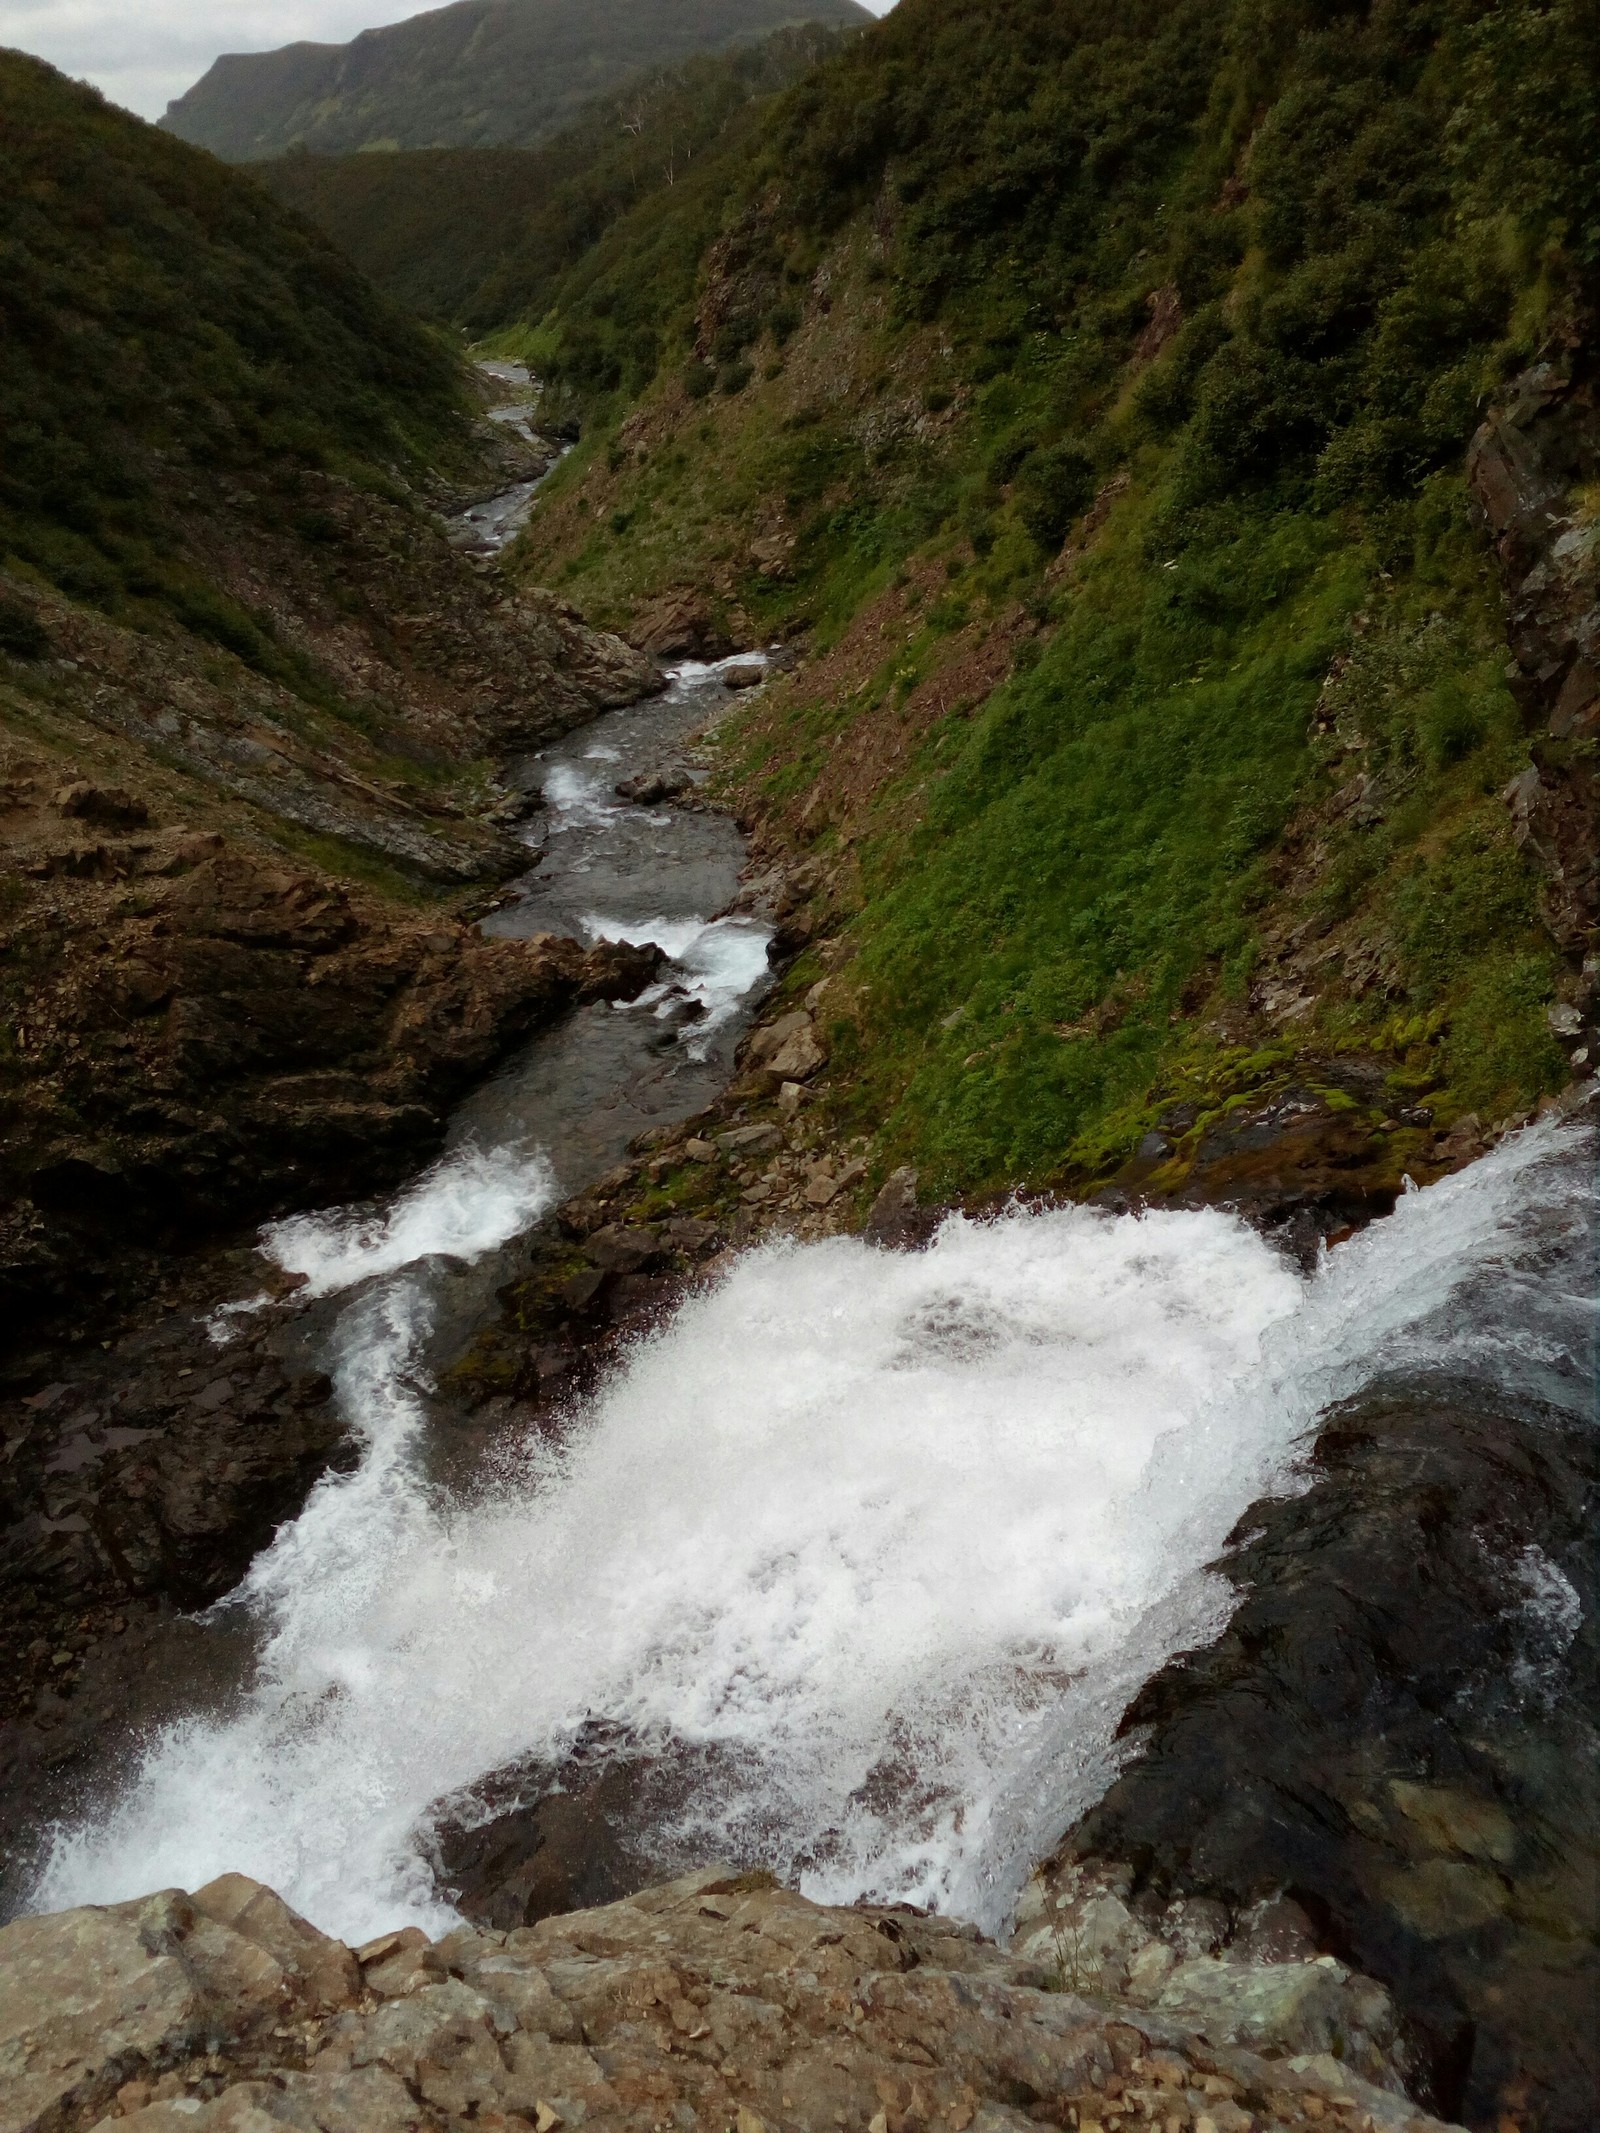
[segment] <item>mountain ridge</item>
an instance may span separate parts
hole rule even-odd
[[[571,125],[538,148],[403,149],[390,154],[290,155],[250,165],[252,176],[323,229],[386,295],[420,313],[478,330],[499,326],[512,314],[540,315],[550,290],[616,220],[649,195],[674,187],[706,156],[722,156],[758,122],[757,111],[852,34],[815,22],[773,32],[758,41],[654,70],[593,101]]]
[[[862,27],[872,18],[852,0],[605,0],[453,0],[453,4],[360,34],[344,46],[296,43],[268,53],[223,55],[162,117],[161,127],[234,162],[264,159],[301,147],[323,154],[378,149],[534,146],[571,121],[591,99],[647,69],[755,39],[807,20]]]

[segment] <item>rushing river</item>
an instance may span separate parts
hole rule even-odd
[[[435,1930],[449,1920],[427,1860],[435,1804],[518,1757],[556,1764],[593,1720],[705,1777],[678,1796],[664,1854],[770,1864],[821,1898],[905,1897],[1003,1928],[1026,1872],[1118,1768],[1115,1726],[1131,1695],[1167,1657],[1219,1628],[1232,1592],[1208,1566],[1255,1497],[1295,1490],[1316,1420],[1334,1402],[1383,1383],[1466,1376],[1514,1399],[1571,1412],[1590,1398],[1591,1184],[1576,1125],[1538,1125],[1396,1209],[1304,1275],[1240,1221],[1217,1211],[1115,1217],[1086,1208],[947,1222],[927,1252],[895,1255],[850,1238],[756,1249],[635,1349],[556,1445],[541,1437],[459,1488],[429,1450],[437,1411],[430,1380],[515,1268],[518,1239],[552,1202],[603,1172],[642,1125],[692,1114],[716,1092],[766,977],[767,928],[734,904],[742,849],[733,824],[706,811],[629,805],[613,787],[642,768],[693,769],[690,736],[725,700],[715,668],[682,668],[665,698],[608,716],[517,770],[547,801],[527,833],[540,861],[488,928],[658,940],[674,961],[640,1003],[582,1009],[465,1103],[441,1161],[386,1205],[295,1217],[265,1233],[264,1250],[305,1279],[302,1320],[323,1343],[361,1463],[321,1482],[234,1595],[259,1636],[254,1680],[226,1707],[158,1731],[109,1807],[56,1837],[33,1902],[51,1908],[248,1871],[349,1940],[413,1919]]]
[[[232,1713],[164,1732],[111,1812],[58,1840],[36,1900],[54,1907],[242,1869],[271,1882],[317,1922],[354,1939],[407,1919],[444,1923],[421,1843],[431,1802],[528,1750],[556,1759],[587,1719],[613,1719],[643,1742],[721,1751],[717,1784],[685,1807],[676,1835],[686,1851],[771,1862],[836,1901],[869,1891],[929,1902],[1001,1928],[1026,1870],[1115,1769],[1114,1725],[1131,1692],[1168,1656],[1221,1624],[1229,1591],[1206,1567],[1239,1514],[1261,1491],[1292,1488],[1308,1432],[1325,1406],[1387,1376],[1464,1372],[1513,1395],[1571,1406],[1585,1401],[1589,1191],[1573,1129],[1544,1126],[1401,1205],[1304,1279],[1238,1221],[1211,1211],[1118,1218],[1074,1210],[947,1226],[927,1253],[895,1256],[849,1239],[757,1250],[635,1353],[562,1450],[532,1449],[487,1492],[453,1502],[425,1478],[427,1399],[416,1363],[429,1327],[432,1253],[471,1257],[529,1220],[558,1188],[543,1153],[462,1149],[372,1222],[332,1215],[283,1225],[270,1247],[320,1289],[349,1296],[335,1334],[339,1396],[366,1449],[358,1471],[329,1479],[252,1569],[242,1594],[266,1631],[258,1682]]]

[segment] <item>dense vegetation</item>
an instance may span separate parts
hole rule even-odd
[[[1508,1109],[1562,1074],[1543,1016],[1556,965],[1496,791],[1526,758],[1489,564],[1467,520],[1462,457],[1489,395],[1554,332],[1578,335],[1600,245],[1593,0],[1380,0],[1368,10],[1313,0],[904,0],[892,17],[788,92],[764,127],[764,154],[652,199],[609,231],[519,345],[589,402],[592,433],[556,480],[527,560],[611,620],[685,577],[713,585],[757,625],[847,645],[850,619],[931,564],[946,576],[942,599],[903,594],[903,628],[848,700],[799,690],[748,723],[746,770],[779,813],[824,775],[833,746],[874,718],[887,735],[954,632],[990,626],[1020,601],[1042,628],[1003,687],[905,736],[906,767],[861,810],[813,807],[800,834],[856,871],[861,1002],[836,1042],[861,1049],[861,1114],[955,1185],[1101,1162],[1136,1137],[1151,1093],[1216,1069],[1195,1011],[1246,999],[1265,936],[1295,920],[1346,940],[1382,977],[1324,983],[1316,1027],[1327,1044],[1386,1046],[1406,1085],[1461,1108]],[[1296,879],[1279,838],[1357,768],[1378,774],[1383,803],[1329,828],[1315,878]],[[790,530],[791,565],[775,572],[742,546],[740,528],[775,517]],[[1105,522],[1069,578],[1046,567],[1097,493]],[[619,451],[613,426],[645,388],[657,449]],[[1311,713],[1335,663],[1343,669],[1318,740]]]
[[[854,0],[598,0],[457,0],[394,25],[364,32],[346,46],[296,43],[274,52],[224,56],[169,110],[163,123],[184,138],[237,162],[279,156],[298,146],[320,153],[443,147],[534,146],[577,119],[592,99],[646,71],[759,38],[788,25],[809,20],[859,25],[869,19]]]
[[[254,173],[280,197],[318,223],[386,293],[415,310],[481,330],[517,317],[542,315],[567,275],[613,223],[645,199],[691,178],[697,157],[722,159],[759,124],[759,105],[826,57],[847,33],[812,22],[776,32],[758,42],[637,76],[542,148],[531,150],[420,150],[381,155],[293,156],[261,164]]]
[[[336,467],[382,487],[392,467],[458,449],[464,429],[460,360],[445,345],[385,302],[315,229],[210,157],[134,120],[36,60],[3,52],[0,70],[0,560],[29,567],[68,593],[134,620],[163,611],[247,654],[263,650],[259,628],[214,591],[182,542],[177,523],[194,484],[247,476],[293,513],[296,469]]]

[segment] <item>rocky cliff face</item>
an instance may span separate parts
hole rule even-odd
[[[1386,1996],[1326,1962],[1241,1962],[1203,1998],[1152,2006],[1085,1993],[1059,1962],[1009,1959],[967,1926],[901,1909],[819,1907],[761,1876],[709,1869],[618,1903],[507,1934],[459,1928],[433,1944],[414,1928],[351,1949],[314,1931],[270,1890],[239,1875],[114,1906],[18,1920],[0,1935],[0,2133],[70,2133],[105,2124],[140,2133],[381,2133],[475,2125],[509,2133],[556,2133],[557,2128],[861,2129],[861,2133],[1155,2126],[1167,2133],[1256,2133],[1323,2125],[1354,2133],[1437,2133],[1439,2123],[1410,2104],[1370,2030],[1382,2031]],[[1374,2081],[1348,2064],[1350,2009],[1359,2003]]]
[[[1476,1385],[1388,1389],[1335,1412],[1319,1435],[1308,1492],[1247,1510],[1222,1567],[1240,1594],[1230,1627],[1208,1650],[1178,1656],[1144,1687],[1122,1722],[1144,1749],[1078,1826],[1048,1883],[1073,1896],[1095,1861],[1134,1861],[1087,1935],[1091,1962],[1132,1963],[1162,1906],[1178,1898],[1225,1922],[1262,1889],[1291,1888],[1317,1913],[1319,1942],[1388,1981],[1405,2010],[1433,2088],[1473,2126],[1577,2128],[1590,2124],[1595,2088],[1593,1885],[1585,1862],[1595,1815],[1593,1718],[1597,1664],[1591,1534],[1597,1484],[1592,1430],[1554,1408],[1530,1418]]]
[[[1592,948],[1600,914],[1600,876],[1594,746],[1600,727],[1600,538],[1592,500],[1600,466],[1600,414],[1588,347],[1564,348],[1519,377],[1472,441],[1467,477],[1475,516],[1494,544],[1504,589],[1513,686],[1535,739],[1531,763],[1505,791],[1518,843],[1543,876],[1542,910],[1551,934],[1565,950],[1576,955]]]
[[[176,496],[185,542],[257,635],[233,645],[162,619],[140,626],[48,589],[34,574],[0,572],[0,912],[10,1044],[0,1062],[0,1174],[7,1186],[0,1291],[14,1306],[59,1307],[133,1234],[170,1250],[209,1226],[249,1221],[300,1196],[326,1201],[387,1183],[438,1134],[449,1097],[579,988],[577,953],[526,953],[466,931],[443,896],[526,868],[530,857],[512,827],[529,802],[496,783],[495,762],[661,685],[656,665],[546,593],[519,594],[457,552],[418,494],[377,494],[329,474],[297,469],[284,493],[242,477]],[[522,446],[485,423],[484,480],[504,480]]]
[[[10,757],[6,817],[12,867],[7,933],[14,1016],[4,1087],[5,1293],[14,1310],[64,1306],[130,1241],[168,1249],[308,1197],[328,1202],[393,1179],[441,1134],[446,1103],[505,1046],[608,978],[573,942],[491,943],[447,913],[409,912],[245,839],[167,819],[124,787],[56,783],[60,766],[20,750]]]

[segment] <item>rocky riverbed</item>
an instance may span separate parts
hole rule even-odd
[[[74,2133],[106,2123],[142,2132],[383,2133],[466,2126],[549,2133],[560,2127],[828,2129],[857,2133],[1156,2126],[1164,2133],[1267,2133],[1330,2125],[1348,2133],[1432,2133],[1439,2125],[1400,2091],[1388,1996],[1326,1959],[1268,1945],[1285,1924],[1263,1917],[1261,1955],[1177,1963],[1158,2002],[1097,1994],[1048,1943],[1036,1959],[1006,1957],[972,1928],[900,1907],[822,1908],[754,1873],[714,1867],[616,1903],[513,1932],[386,1933],[355,1950],[319,1933],[268,1889],[239,1875],[114,1906],[18,1921],[0,1932],[0,2127],[7,2133]]]
[[[168,981],[167,1015],[223,955],[249,1003],[224,1081],[259,1154],[193,1189],[304,1204],[304,1179],[272,1171],[259,1120],[297,1094],[349,1124],[351,1186],[375,1180],[373,1116],[412,1103],[390,1175],[442,1140],[444,1155],[395,1198],[295,1217],[186,1267],[102,1349],[41,1348],[12,1381],[5,1624],[18,1682],[5,1762],[13,1904],[252,1867],[318,1916],[423,1917],[345,1950],[243,1876],[7,1928],[17,1989],[0,1986],[0,2041],[30,2128],[258,2116],[301,2126],[596,2123],[868,2126],[1153,2123],[1223,2133],[1311,2124],[1581,2127],[1591,2092],[1592,1907],[1584,1877],[1593,1755],[1592,1432],[1579,1416],[1588,1352],[1581,1085],[1531,1118],[1450,1120],[1393,1101],[1384,1063],[1290,1047],[1249,1052],[1245,1081],[1173,1096],[1088,1212],[1074,1182],[1008,1205],[932,1208],[847,1125],[850,953],[826,860],[743,871],[736,825],[704,806],[696,726],[764,672],[761,658],[680,668],[667,692],[506,761],[493,826],[519,871],[465,923],[404,925],[310,876],[270,880],[228,840],[178,847],[135,794],[88,780],[39,820],[124,809],[114,877],[150,885],[116,912],[122,965]],[[787,1712],[774,1680],[823,1624],[841,1561],[862,1602],[860,1630],[811,1671],[841,1693]],[[995,1506],[987,1470],[1027,1472],[1045,1443],[1003,1433],[1040,1398],[1078,1433],[1069,1466]],[[900,1594],[927,1585],[914,1654],[856,1736],[843,1690],[877,1682]],[[939,1603],[956,1563],[963,1586],[1017,1612],[1000,1646],[966,1643]],[[920,1896],[1014,1937],[1009,1954],[917,1904],[815,1906],[777,1884]],[[1167,1401],[1177,1419],[1125,1505],[1116,1454]],[[1004,1581],[1035,1556],[1101,1583],[1062,1601]],[[367,1047],[306,1080],[318,1003]],[[109,1980],[79,2020],[46,2004],[56,1975]],[[1081,1495],[1095,1515],[1023,1550],[1014,1535]],[[1135,1632],[1111,1660],[1074,1614],[1087,1603]],[[78,1180],[85,1220],[138,1171]],[[135,1080],[189,1054],[114,1046]],[[51,1038],[100,1028],[64,993]],[[962,1447],[987,1430],[1011,1453],[975,1468]],[[731,1848],[735,1868],[661,1878]],[[914,1456],[879,1456],[904,1422]]]
[[[89,1341],[78,1327],[13,1354],[3,1408],[9,1489],[0,1558],[5,1886],[18,1901],[44,1820],[93,1798],[145,1730],[216,1702],[250,1670],[255,1642],[244,1624],[191,1619],[234,1587],[322,1475],[349,1469],[359,1452],[328,1372],[333,1307],[304,1304],[305,1278],[239,1240],[185,1255],[177,1243],[261,1208],[399,1178],[447,1136],[451,1152],[545,1141],[571,1187],[617,1160],[631,1134],[704,1105],[727,1080],[746,995],[766,982],[768,926],[748,910],[711,920],[739,889],[740,837],[725,816],[620,801],[611,788],[629,774],[669,772],[680,796],[694,791],[692,735],[728,699],[715,670],[694,670],[639,708],[615,712],[507,769],[523,875],[480,929],[443,915],[401,920],[374,898],[265,864],[224,836],[168,832],[130,797],[87,787],[88,801],[145,814],[133,837],[148,895],[136,909],[91,878],[72,907],[143,1011],[130,1040],[99,1057],[119,1030],[117,994],[92,960],[60,998],[41,992],[34,1007],[34,1049],[52,1039],[107,1114],[109,1069],[130,1124],[110,1155],[104,1142],[35,1165],[29,1235],[39,1240],[32,1280],[63,1302],[108,1252],[131,1294],[119,1314],[99,1281]],[[435,1267],[438,1363],[447,1366],[510,1270],[498,1234],[466,1242],[471,1266]],[[433,1457],[460,1473],[517,1419],[479,1417],[441,1400]],[[626,932],[651,917],[689,960],[665,974],[661,948],[584,926],[596,899]],[[15,818],[51,835],[61,811],[47,803]]]

